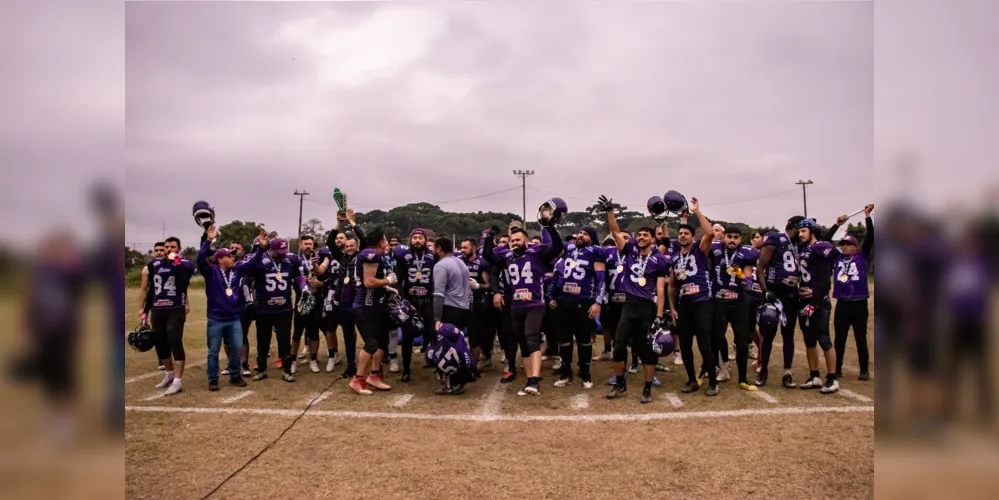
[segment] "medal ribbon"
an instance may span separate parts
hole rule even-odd
[[[220,267],[220,271],[222,275],[227,290],[231,290],[231,276],[232,270],[228,271],[228,275],[226,270],[222,270]]]

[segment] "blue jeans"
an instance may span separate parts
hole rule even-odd
[[[219,372],[219,352],[224,338],[227,350],[230,379],[238,378],[241,373],[240,359],[242,347],[242,326],[238,317],[227,321],[209,319],[207,323],[207,342],[208,346],[207,375],[209,380],[218,380]]]

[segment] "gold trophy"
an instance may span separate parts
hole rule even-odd
[[[346,194],[342,192],[339,188],[335,188],[333,195],[334,200],[338,207],[337,218],[338,220],[343,221],[347,220],[347,199]]]

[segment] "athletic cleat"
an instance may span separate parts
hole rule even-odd
[[[745,391],[753,392],[758,391],[758,387],[745,382],[743,382],[739,384],[740,389],[747,390]]]
[[[516,378],[516,374],[512,372],[508,371],[505,371],[503,377],[500,382],[504,384],[514,381]]]
[[[326,369],[326,373],[332,373],[334,370],[336,365],[340,360],[340,356],[337,352],[333,357],[329,357],[327,362]]]
[[[389,371],[391,373],[398,373],[400,370],[399,362],[397,358],[395,358],[390,360],[390,364]]]
[[[478,362],[477,366],[477,370],[481,372],[482,371],[489,369],[491,369],[493,366],[492,360],[489,358],[482,360]]]
[[[403,374],[400,378],[400,382],[403,383],[407,383],[411,382],[411,374],[407,372]]]
[[[717,395],[719,393],[719,389],[717,385],[711,385],[713,386],[709,386],[708,390],[706,392],[706,396],[712,397]]]
[[[553,363],[552,368],[554,371],[558,371],[562,369],[562,359],[560,356],[556,356],[554,357],[553,358]]]
[[[392,389],[389,385],[385,384],[380,374],[370,374],[365,381],[367,385],[379,390],[388,391]]]
[[[527,385],[521,390],[516,394],[519,396],[524,396],[531,395],[536,396],[540,394],[540,389],[537,384],[531,383]]]
[[[595,386],[594,385],[592,381],[589,377],[583,377],[583,379],[582,384],[584,389],[587,390],[591,389]]]
[[[183,391],[182,381],[178,379],[174,379],[166,390],[164,394],[166,396],[174,395]]]
[[[653,398],[652,397],[651,390],[643,390],[640,402],[642,403],[640,404],[646,404],[652,402]]]
[[[464,391],[464,384],[458,384],[451,387],[451,395],[459,395],[463,393]]]
[[[692,393],[698,391],[700,385],[696,382],[687,382],[681,389],[681,393]]]
[[[635,374],[639,373],[638,372],[638,365],[636,364],[632,364],[628,369],[628,373]]]
[[[295,382],[295,378],[293,374],[288,372],[282,371],[282,380],[286,382],[291,383]]]
[[[822,380],[818,377],[812,377],[804,383],[799,385],[799,388],[804,390],[813,389],[817,389],[823,386]]]
[[[765,372],[760,372],[757,376],[756,381],[755,379],[754,384],[758,387],[762,387],[766,385],[768,377],[768,374]]]
[[[612,353],[610,352],[604,352],[597,355],[592,358],[592,361],[609,361],[613,359]]]
[[[683,362],[681,354],[679,351],[675,351],[674,354],[673,358],[674,358],[673,364],[676,366],[682,366]]]
[[[658,377],[654,376],[653,381],[653,387],[659,387],[662,385],[661,382]]]
[[[160,371],[165,371],[165,366],[161,364],[161,365],[158,366],[157,370]]]
[[[839,391],[839,387],[838,380],[834,379],[827,379],[825,383],[819,391],[823,394],[831,394]]]
[[[245,387],[248,385],[242,377],[237,377],[239,378],[231,378],[229,382],[229,385],[235,387]]]
[[[283,368],[283,360],[279,357],[278,359],[277,357],[276,364],[277,368]]]
[[[870,377],[869,372],[861,372],[858,377],[858,380],[863,381],[869,381]]]
[[[253,376],[252,380],[255,381],[261,381],[268,378],[268,376],[267,372],[258,372],[257,374]]]
[[[671,369],[666,366],[662,364],[657,364],[656,367],[656,372],[671,372]]]
[[[783,375],[782,380],[783,387],[788,388],[792,388],[796,387],[796,385],[793,381],[792,377],[790,374],[787,374]]]
[[[241,374],[244,377],[248,377],[252,375],[252,373],[249,369],[248,366],[245,365],[242,367]]]
[[[573,375],[563,375],[554,383],[554,387],[561,388],[566,387],[572,384],[573,380]]]
[[[607,393],[606,398],[609,399],[616,399],[623,395],[627,392],[627,387],[623,385],[616,385]]]
[[[320,373],[320,369],[317,360],[310,360],[309,364],[310,370],[314,373]]]
[[[174,380],[174,376],[172,372],[167,372],[161,382],[154,387],[157,389],[164,389],[168,387],[172,382]]]
[[[292,375],[296,374],[297,370],[297,363],[295,363],[293,362],[290,366],[290,374]]]
[[[208,390],[214,392],[219,390],[219,382],[216,380],[210,380],[208,384]]]
[[[729,380],[731,376],[730,372],[730,368],[728,365],[724,365],[718,371],[717,382],[723,382]]]
[[[368,388],[366,383],[364,379],[354,376],[356,377],[352,377],[351,382],[347,385],[357,393],[361,395],[370,395],[374,393]]]

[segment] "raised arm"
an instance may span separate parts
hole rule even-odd
[[[197,267],[199,271],[205,278],[207,280],[212,273],[211,265],[208,260],[208,258],[211,252],[211,243],[214,238],[208,237],[208,232],[213,230],[214,226],[207,230],[203,238],[202,239],[196,261]]]
[[[874,239],[874,228],[871,215],[875,205],[870,204],[865,207],[865,215],[866,235],[861,247],[862,254],[866,259],[870,260],[873,251]]]
[[[548,245],[542,244],[542,248],[540,254],[541,258],[547,263],[551,263],[558,259],[564,248],[564,242],[557,232],[553,235],[550,233],[554,231],[554,228],[544,227],[542,229],[542,236],[544,240],[544,234],[548,234],[550,242]]]
[[[606,198],[602,194],[598,200],[597,206],[607,213],[608,223],[608,228],[615,242],[618,253],[622,252],[624,249],[626,241],[621,233],[616,217],[615,210],[616,206],[611,199]]]
[[[695,197],[691,197],[691,205],[692,211],[697,217],[700,225],[704,233],[700,242],[699,247],[701,251],[704,255],[710,255],[713,238],[713,233],[711,230],[711,221],[699,210],[699,200]]]
[[[494,250],[495,245],[494,240],[495,235],[499,233],[499,229],[496,225],[482,232],[483,254],[483,258],[492,265],[500,269],[501,270],[505,268],[505,263],[502,257],[496,254]]]

